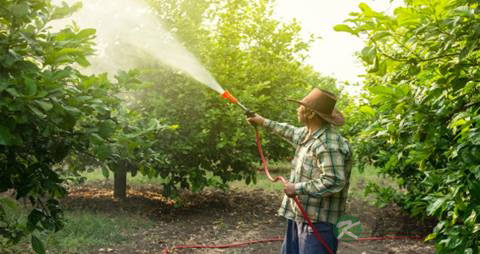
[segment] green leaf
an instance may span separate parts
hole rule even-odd
[[[375,35],[371,37],[372,40],[377,41],[385,37],[390,36],[391,36],[391,33],[390,32],[382,31],[375,34]]]
[[[37,92],[37,85],[36,85],[34,80],[30,78],[26,78],[24,79],[25,81],[26,89],[25,94],[28,96],[34,96]]]
[[[439,209],[445,204],[446,200],[446,197],[436,198],[435,202],[429,204],[429,206],[427,208],[427,213],[428,215],[432,215],[436,213],[438,209]]]
[[[2,125],[0,125],[0,145],[11,145],[12,143],[12,135],[9,128],[6,127]]]
[[[365,105],[363,107],[362,105],[359,109],[360,112],[367,114],[372,116],[375,115],[375,111],[369,106]]]
[[[31,238],[31,242],[33,250],[37,253],[40,254],[45,254],[45,248],[43,243],[38,237],[33,234],[32,234]]]
[[[469,216],[465,221],[465,225],[470,226],[474,226],[475,222],[476,222],[477,214],[475,210],[472,210],[471,214]]]
[[[77,116],[81,114],[82,112],[78,108],[70,106],[65,105],[61,105],[63,109],[69,113],[74,116]]]
[[[38,223],[42,218],[43,214],[41,210],[37,208],[35,209],[33,209],[28,216],[28,219],[27,226],[30,231],[33,231],[36,227]]]
[[[107,120],[99,124],[98,129],[99,129],[98,134],[104,138],[109,138],[115,131],[115,122],[114,122],[111,120]]]
[[[473,229],[472,233],[476,233],[480,231],[480,223],[474,225],[474,229]]]
[[[11,87],[12,88],[7,88],[6,91],[7,92],[14,97],[19,97],[21,96],[15,88]]]
[[[392,95],[393,93],[393,89],[389,87],[385,86],[381,86],[380,85],[376,86],[373,86],[368,88],[369,91],[374,94],[379,95]]]
[[[359,4],[359,7],[364,14],[368,16],[374,15],[375,12],[365,3],[363,3],[363,2]]]
[[[96,34],[96,30],[92,28],[88,29],[84,29],[80,31],[77,35],[79,38],[85,39],[90,37]]]
[[[45,118],[46,116],[47,115],[42,112],[36,107],[32,105],[28,105],[28,106],[32,112],[36,115],[41,118]]]
[[[35,104],[36,103],[45,111],[49,111],[53,108],[53,104],[49,102],[42,100],[35,100]]]
[[[348,25],[342,24],[338,24],[340,25],[336,25],[332,28],[336,31],[339,32],[348,32],[353,34],[354,32],[354,30],[350,27]]]
[[[79,55],[83,54],[84,50],[83,50],[79,48],[62,48],[62,49],[56,52],[55,53],[55,57],[58,57],[56,58],[66,55]]]
[[[376,57],[376,49],[373,47],[364,47],[360,53],[361,58],[366,62],[366,63],[371,64],[373,63]]]
[[[424,240],[425,242],[436,238],[437,234],[436,233],[432,233],[428,235]]]
[[[76,62],[81,66],[83,67],[87,67],[91,64],[90,63],[86,58],[85,56],[80,56],[76,58]]]

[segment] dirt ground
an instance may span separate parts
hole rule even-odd
[[[182,205],[175,207],[171,201],[167,200],[154,189],[130,189],[126,201],[113,200],[110,187],[83,186],[70,189],[68,198],[63,201],[66,209],[77,210],[81,209],[108,213],[119,209],[125,212],[148,217],[156,223],[155,227],[131,236],[130,241],[115,247],[110,253],[124,254],[143,253],[161,253],[165,247],[171,248],[178,245],[219,245],[274,238],[281,239],[285,227],[285,219],[274,216],[281,200],[281,193],[268,192],[261,190],[248,191],[232,190],[227,192],[208,190],[195,194],[185,192],[182,196]],[[393,235],[416,235],[427,236],[433,222],[425,223],[420,223],[402,213],[398,207],[392,206],[380,209],[370,205],[363,201],[353,200],[348,202],[347,214],[352,215],[360,219],[363,229],[362,237]],[[377,240],[373,241],[359,241],[348,243],[341,242],[337,254],[375,254],[412,253],[424,254],[435,253],[434,245],[425,243],[421,240]],[[278,254],[281,247],[281,240],[277,240],[270,243],[255,244],[240,248],[218,249],[182,249],[173,251],[169,253],[189,254],[222,253],[241,254]],[[102,253],[97,248],[90,253]]]

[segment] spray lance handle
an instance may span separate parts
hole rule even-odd
[[[225,90],[223,94],[221,96],[224,98],[237,105],[243,110],[245,111],[245,115],[248,117],[252,117],[255,116],[255,112],[253,111],[252,111],[238,101],[229,91]]]

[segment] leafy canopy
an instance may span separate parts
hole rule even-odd
[[[479,42],[480,34],[480,7],[478,1],[460,0],[407,0],[406,6],[395,9],[393,17],[374,11],[364,3],[359,4],[360,11],[352,13],[346,24],[334,26],[336,30],[366,37],[366,45],[358,55],[368,70],[365,81],[368,94],[364,97],[369,102],[359,106],[353,118],[357,124],[352,124],[350,130],[356,142],[356,150],[362,163],[376,165],[385,173],[397,179],[399,186],[408,190],[401,193],[372,184],[368,190],[378,192],[384,201],[395,201],[414,215],[424,216],[435,216],[439,222],[427,239],[435,239],[437,253],[478,253],[480,244],[480,131],[480,71],[478,67],[480,58]]]

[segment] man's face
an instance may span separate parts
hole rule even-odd
[[[299,122],[303,124],[306,123],[305,111],[305,107],[302,105],[300,105],[297,109],[297,117]]]

